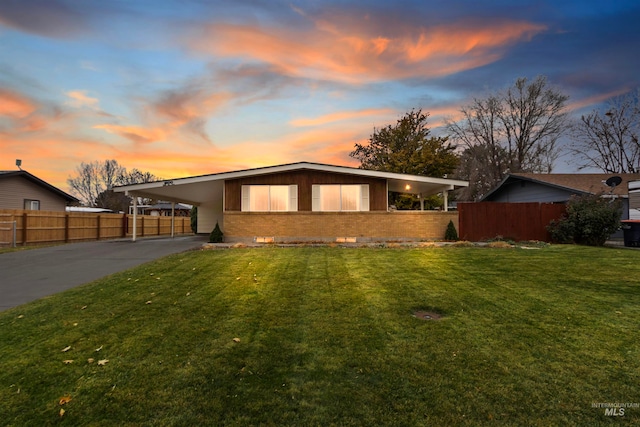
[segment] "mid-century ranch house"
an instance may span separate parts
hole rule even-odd
[[[147,197],[177,203],[186,203],[198,207],[198,233],[210,233],[218,222],[227,242],[358,241],[420,240],[442,239],[450,219],[457,227],[457,213],[447,211],[448,192],[469,185],[466,181],[383,172],[347,167],[305,162],[296,163],[117,187],[113,190],[134,196],[134,205],[139,197]],[[391,191],[409,193],[423,197],[443,193],[446,208],[442,211],[395,211],[389,208],[389,195]]]

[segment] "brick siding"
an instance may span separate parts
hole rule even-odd
[[[232,242],[252,241],[257,237],[273,237],[276,242],[297,241],[335,241],[339,238],[354,237],[359,241],[422,240],[440,240],[444,238],[446,227],[451,219],[458,229],[458,213],[437,211],[398,211],[394,212],[343,212],[339,213],[321,212],[289,212],[267,213],[245,212],[224,212],[223,228],[225,241]]]

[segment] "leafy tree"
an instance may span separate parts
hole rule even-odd
[[[565,107],[568,97],[559,91],[550,87],[545,77],[539,76],[532,80],[522,77],[517,79],[513,85],[505,90],[491,94],[485,98],[474,99],[472,103],[461,108],[462,117],[459,121],[447,120],[446,127],[455,141],[463,144],[468,151],[464,169],[458,169],[456,177],[470,181],[469,195],[478,198],[485,194],[487,188],[492,188],[509,173],[522,172],[550,173],[558,154],[557,141],[568,129],[568,114]],[[473,177],[473,170],[481,170],[484,174]]]
[[[375,129],[369,140],[369,144],[355,144],[355,150],[350,153],[351,157],[360,161],[362,169],[436,177],[442,177],[454,171],[458,161],[454,146],[448,142],[448,137],[436,137],[430,136],[430,130],[427,126],[428,113],[423,113],[421,109],[410,111],[397,121],[395,126],[390,125],[381,129]]]
[[[567,204],[567,212],[560,220],[551,222],[547,228],[553,240],[559,243],[573,243],[591,246],[603,246],[607,238],[619,228],[622,211],[622,203],[618,200],[613,200],[596,195],[573,196]]]
[[[95,206],[103,208],[112,210],[115,212],[122,212],[127,213],[128,209],[131,204],[132,198],[131,198],[123,193],[117,193],[112,190],[105,190],[97,197],[95,202]]]
[[[109,204],[114,202],[113,197],[109,194],[102,194],[106,191],[112,190],[114,186],[156,181],[161,179],[148,172],[142,172],[136,169],[129,172],[115,160],[106,160],[102,162],[96,161],[88,163],[82,162],[76,169],[76,177],[68,177],[67,181],[72,193],[78,197],[85,206],[100,207],[112,209]]]
[[[350,153],[351,157],[360,161],[360,168],[388,172],[409,174],[433,177],[443,177],[453,172],[458,164],[458,158],[455,152],[455,146],[449,143],[447,137],[434,137],[430,135],[430,130],[427,125],[428,113],[424,113],[419,109],[410,111],[397,121],[396,125],[389,125],[381,129],[375,129],[369,140],[369,144],[355,144],[355,149]],[[412,209],[420,205],[418,199],[412,195],[403,195],[394,192],[391,196],[391,202],[400,208]],[[429,202],[435,205],[439,202],[430,198]],[[439,205],[443,204],[440,199]]]
[[[625,95],[612,98],[608,102],[605,114],[595,110],[587,115],[583,115],[575,128],[571,150],[576,157],[581,160],[580,168],[595,167],[606,173],[635,173],[640,172],[640,91],[635,91]]]

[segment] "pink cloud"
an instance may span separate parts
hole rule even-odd
[[[344,81],[352,83],[378,81],[394,78],[435,77],[484,65],[499,59],[507,47],[519,42],[526,42],[536,35],[546,30],[545,26],[522,21],[486,22],[466,22],[443,26],[411,29],[399,34],[382,35],[373,33],[365,27],[354,26],[341,28],[336,24],[318,20],[312,30],[280,29],[222,23],[208,24],[198,36],[193,36],[187,41],[188,47],[195,51],[227,57],[247,58],[273,64],[290,75]]]
[[[24,96],[11,90],[0,88],[0,115],[7,116],[13,118],[24,118],[28,116],[37,109],[37,104]]]

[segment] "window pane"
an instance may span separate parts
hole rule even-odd
[[[250,186],[250,191],[249,195],[250,199],[250,211],[269,211],[269,186]]]
[[[360,211],[360,185],[344,185],[341,187],[342,197],[342,211]]]
[[[321,211],[339,211],[341,202],[340,197],[340,185],[322,185],[320,188],[320,207]]]
[[[289,186],[270,186],[270,209],[273,211],[288,211],[289,190]]]

